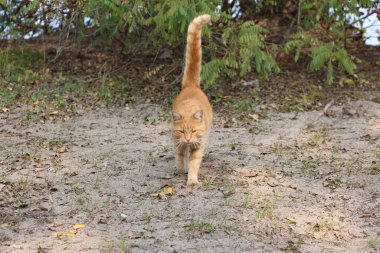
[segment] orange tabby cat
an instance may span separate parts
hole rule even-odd
[[[212,123],[212,108],[207,97],[201,89],[200,84],[200,78],[202,54],[201,47],[201,36],[202,26],[210,22],[210,15],[203,15],[194,19],[188,27],[186,54],[185,67],[182,85],[182,90],[173,103],[172,114],[173,118],[172,133],[174,144],[176,163],[180,172],[184,172],[188,168],[188,174],[187,185],[194,185],[198,184],[198,171],[201,164],[206,142]]]

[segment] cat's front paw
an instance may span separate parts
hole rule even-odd
[[[200,184],[198,180],[196,179],[190,179],[190,177],[187,181],[187,185],[190,186],[199,186]]]

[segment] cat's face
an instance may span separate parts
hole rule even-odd
[[[203,114],[201,110],[191,115],[183,115],[177,112],[173,112],[173,136],[177,141],[179,145],[183,146],[187,145],[196,147],[200,145],[200,142],[204,134]]]

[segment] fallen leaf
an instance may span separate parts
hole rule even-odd
[[[63,153],[67,151],[67,150],[66,146],[62,146],[62,147],[58,149],[59,154],[60,153]]]
[[[54,223],[49,225],[48,229],[52,231],[56,231],[56,226]]]
[[[276,180],[283,179],[283,175],[281,174],[275,174],[275,178],[278,179]]]
[[[343,80],[344,84],[350,85],[354,85],[355,84],[354,80],[347,78],[345,80],[344,78],[344,82]]]
[[[32,159],[31,155],[28,153],[23,153],[21,156],[22,159],[27,161],[31,161]]]
[[[173,188],[169,186],[169,187],[164,188],[164,191],[163,191],[165,195],[173,195],[174,193],[174,189]]]
[[[144,234],[143,232],[131,232],[131,231],[127,233],[128,238],[132,239],[136,239],[141,238],[145,235]]]
[[[65,234],[68,236],[75,236],[77,232],[72,230],[68,232]]]
[[[48,253],[48,250],[44,248],[43,249],[40,245],[37,250],[37,253]]]
[[[71,236],[75,236],[77,232],[73,230],[68,231],[66,232],[67,231],[55,232],[54,234],[57,238],[58,236],[58,238],[67,236],[67,237]]]
[[[53,234],[57,237],[61,237],[65,235],[67,233],[65,232],[56,232]]]
[[[175,193],[175,192],[173,188],[174,187],[168,186],[166,187],[164,187],[160,192],[151,194],[151,196],[156,197],[158,197],[166,195],[174,195]]]
[[[0,183],[0,193],[2,190],[5,186],[5,185]]]
[[[76,230],[78,230],[83,228],[86,226],[83,224],[77,224],[72,227]]]
[[[39,167],[38,167],[33,170],[36,172],[40,172],[45,170],[45,168]]]
[[[107,224],[107,220],[104,218],[100,218],[98,221],[99,224]]]
[[[48,114],[50,115],[58,115],[60,113],[57,111],[53,111]]]
[[[5,223],[1,224],[2,229],[3,228],[6,228],[12,226],[8,223]]]
[[[375,214],[372,212],[368,211],[364,211],[360,217],[361,218],[368,218],[375,217]]]
[[[32,104],[32,108],[34,108],[40,104],[40,101],[37,101]]]
[[[259,119],[259,115],[255,114],[249,114],[249,117],[253,119],[254,121],[258,121]]]
[[[271,187],[277,187],[279,184],[276,182],[267,182],[267,184]]]
[[[291,217],[286,217],[286,218],[289,222],[291,224],[296,224],[297,223],[295,219]]]
[[[1,109],[3,110],[2,111],[5,113],[10,111],[10,109],[5,107]]]
[[[272,187],[276,187],[280,185],[278,181],[274,179],[270,178],[269,177],[267,184]]]
[[[255,177],[259,174],[256,172],[245,172],[241,174],[243,177]]]

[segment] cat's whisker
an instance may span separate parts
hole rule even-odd
[[[200,145],[199,141],[197,140],[198,141],[194,142],[195,149],[199,149]]]
[[[192,142],[190,145],[191,148],[195,150],[199,149],[200,146],[200,142],[198,141],[194,141],[196,142]]]
[[[175,143],[175,149],[176,151],[180,151],[183,146],[183,143],[179,141]]]
[[[183,148],[184,143],[182,142],[180,142],[177,149],[180,150]]]

